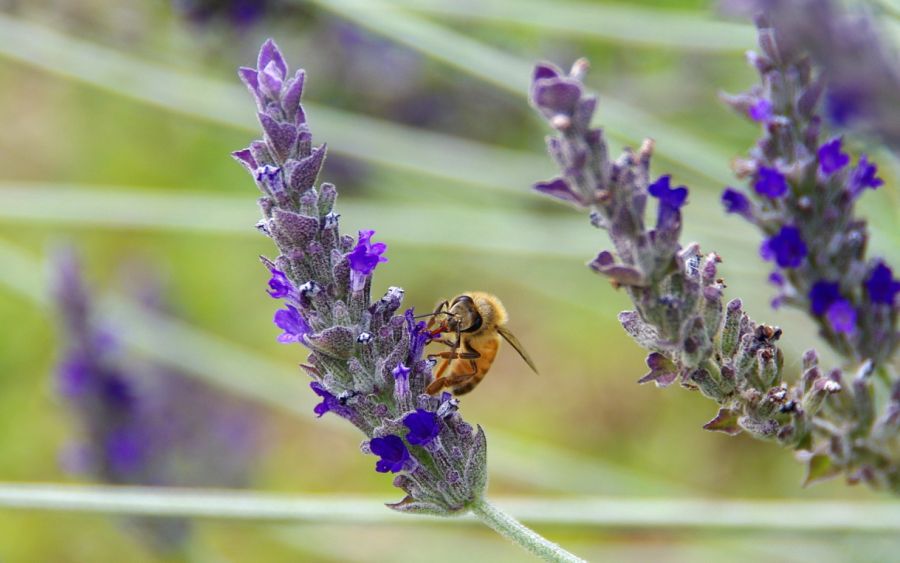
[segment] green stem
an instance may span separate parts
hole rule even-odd
[[[491,528],[508,539],[541,558],[547,561],[560,562],[583,562],[586,561],[565,550],[558,545],[541,536],[483,498],[474,502],[470,508],[474,515]]]

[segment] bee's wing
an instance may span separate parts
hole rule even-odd
[[[514,335],[509,330],[502,326],[498,327],[498,331],[503,338],[516,350],[523,359],[536,374],[539,373],[533,361],[522,345]]]

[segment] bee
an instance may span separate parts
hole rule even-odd
[[[486,375],[495,359],[501,343],[501,337],[510,343],[533,371],[538,373],[534,363],[519,341],[506,327],[508,315],[498,297],[485,292],[473,291],[456,296],[452,301],[443,301],[438,304],[428,323],[429,331],[439,322],[437,329],[431,331],[434,336],[454,334],[455,341],[445,337],[437,338],[432,341],[447,345],[451,350],[429,355],[430,358],[442,358],[435,374],[435,379],[426,389],[427,393],[433,395],[448,387],[456,396],[468,393],[476,387]]]

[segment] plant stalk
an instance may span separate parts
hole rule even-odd
[[[508,539],[546,561],[557,562],[584,562],[585,560],[567,551],[558,545],[541,536],[483,498],[474,502],[470,507],[473,514],[491,528]]]

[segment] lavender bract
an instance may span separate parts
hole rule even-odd
[[[424,357],[424,347],[430,338],[422,322],[415,321],[411,309],[398,316],[404,290],[393,287],[372,303],[370,292],[372,273],[385,260],[386,244],[372,241],[373,230],[360,231],[357,240],[339,233],[339,217],[333,210],[338,190],[330,183],[315,185],[327,148],[315,146],[300,102],[306,74],[301,70],[291,75],[277,45],[270,40],[262,46],[256,69],[240,68],[239,75],[256,100],[264,138],[233,155],[250,173],[264,195],[258,201],[264,217],[257,227],[274,241],[280,254],[275,261],[263,260],[272,275],[269,295],[286,300],[287,306],[276,313],[275,322],[284,332],[278,340],[301,343],[310,349],[309,364],[302,366],[313,379],[311,389],[323,399],[314,409],[319,417],[329,412],[346,419],[366,435],[362,451],[379,456],[376,471],[396,473],[394,484],[408,493],[404,499],[388,506],[401,511],[451,515],[469,510],[483,495],[486,485],[486,445],[484,432],[465,423],[456,411],[452,396],[432,397],[424,392],[432,378],[432,363]]]
[[[125,485],[236,487],[246,485],[260,446],[258,411],[200,382],[159,366],[139,362],[128,356],[94,310],[94,304],[82,279],[74,253],[66,252],[56,262],[55,296],[59,305],[65,344],[56,374],[57,388],[78,423],[79,439],[69,445],[62,457],[64,468],[71,472],[112,484]],[[178,518],[149,518],[135,517],[128,520],[132,528],[155,549],[166,552],[184,549],[190,537],[191,525],[189,520]]]
[[[597,99],[585,92],[582,83],[588,63],[578,60],[568,74],[548,63],[538,64],[533,75],[531,102],[557,133],[547,140],[548,150],[563,175],[535,185],[536,190],[589,210],[592,225],[607,230],[615,250],[602,250],[588,266],[628,293],[636,310],[620,313],[618,320],[639,345],[651,351],[646,361],[650,371],[639,381],[665,387],[679,380],[684,388],[695,389],[719,403],[719,412],[704,428],[734,434],[742,432],[797,450],[808,463],[807,483],[843,472],[850,481],[862,481],[900,493],[900,453],[895,444],[900,422],[900,384],[896,384],[884,415],[876,420],[869,381],[873,363],[865,362],[849,382],[840,369],[822,373],[815,352],[805,354],[801,382],[792,386],[783,381],[783,353],[777,345],[782,330],[750,321],[739,299],[724,300],[724,283],[717,275],[718,255],[701,253],[698,244],[680,245],[681,207],[687,196],[686,188],[671,189],[668,175],[651,182],[650,165],[654,143],[646,140],[636,154],[629,149],[612,162],[601,130],[590,126]],[[729,211],[753,218],[775,207],[787,194],[788,180],[773,161],[755,178],[758,203],[731,188],[722,197]],[[808,248],[798,224],[771,227],[762,252],[782,267],[770,278],[780,285],[795,269],[807,263]],[[843,339],[860,323],[838,294],[824,311]],[[645,223],[648,194],[658,198],[656,227]],[[751,99],[766,99],[757,95],[742,97],[742,112],[748,115]],[[778,120],[760,115],[769,128]],[[842,160],[829,152],[835,167]],[[774,112],[784,109],[775,103]]]

